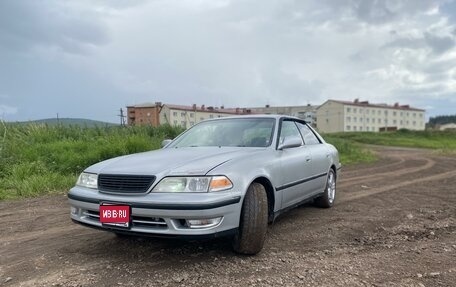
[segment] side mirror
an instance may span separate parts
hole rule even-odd
[[[161,144],[161,148],[163,148],[167,146],[168,144],[172,142],[172,140],[170,139],[167,139],[163,140]]]
[[[284,140],[279,144],[278,149],[279,150],[298,147],[302,146],[302,139],[299,137],[287,137],[289,138],[284,138]]]

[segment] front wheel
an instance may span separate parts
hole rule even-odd
[[[333,169],[331,168],[328,173],[325,190],[324,191],[323,195],[315,199],[314,202],[317,206],[325,208],[329,208],[329,207],[333,206],[335,200],[336,194],[336,175]]]
[[[238,233],[235,236],[233,242],[233,248],[235,252],[243,254],[252,255],[257,254],[263,247],[266,235],[268,224],[268,203],[266,191],[263,185],[256,183],[252,183],[246,193],[242,208]]]

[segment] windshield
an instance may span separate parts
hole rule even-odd
[[[266,147],[270,145],[272,141],[275,120],[271,118],[237,118],[235,119],[223,119],[204,122],[196,125],[184,133],[169,146],[174,148],[185,147],[214,146],[261,147]]]

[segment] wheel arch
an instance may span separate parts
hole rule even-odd
[[[332,164],[330,167],[330,171],[331,169],[335,172],[334,173],[337,181],[338,174],[337,173],[337,169],[335,165],[336,164]],[[329,173],[329,170],[328,171]]]

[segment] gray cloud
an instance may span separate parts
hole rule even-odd
[[[89,10],[73,7],[67,2],[49,0],[45,1],[22,1],[6,0],[0,2],[0,45],[7,49],[12,50],[27,51],[36,46],[55,47],[69,53],[82,53],[86,51],[88,47],[106,44],[108,40],[108,32],[106,27],[103,22],[99,19],[99,14]]]
[[[427,44],[431,47],[434,52],[434,53],[439,54],[443,53],[455,47],[455,41],[453,37],[447,36],[442,36],[444,37],[434,35],[428,32],[427,31],[424,35],[424,39]]]
[[[422,0],[381,1],[377,0],[303,1],[254,0],[144,1],[96,1],[82,0],[66,1],[48,0],[38,1],[0,1],[0,94],[14,95],[0,104],[18,108],[17,113],[8,117],[14,120],[54,116],[57,112],[62,116],[74,116],[115,121],[118,108],[135,103],[160,101],[169,103],[244,106],[307,104],[318,104],[329,98],[345,99],[362,98],[370,101],[415,103],[425,106],[441,107],[433,101],[450,98],[456,92],[454,64],[454,20],[442,11],[446,1]]]

